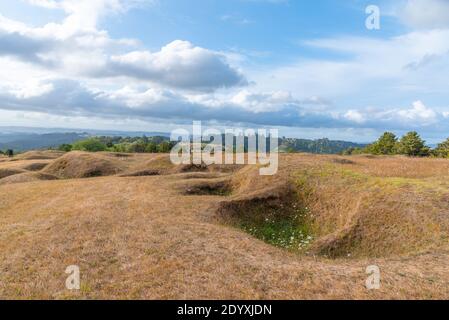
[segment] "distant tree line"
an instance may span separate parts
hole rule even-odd
[[[127,153],[169,153],[175,143],[170,142],[168,138],[164,137],[109,137],[103,136],[101,137],[93,137],[78,141],[72,144],[63,144],[59,146],[58,150],[67,152],[72,151],[100,152],[105,151]]]
[[[375,155],[403,155],[415,157],[438,157],[449,158],[449,138],[433,149],[427,146],[425,142],[416,131],[406,133],[403,137],[399,138],[393,133],[387,131],[374,143],[365,146],[342,141],[332,141],[327,139],[313,140],[295,139],[279,138],[280,152],[293,152],[330,153],[340,153],[344,155],[370,154]],[[171,142],[169,138],[160,136],[150,137],[115,137],[103,136],[101,137],[93,137],[78,141],[72,144],[63,144],[59,146],[59,150],[67,152],[76,150],[90,152],[99,152],[103,151],[129,153],[169,153],[173,147],[178,142]],[[12,149],[2,153],[9,156],[13,156]],[[245,136],[245,151],[246,153],[247,138]]]
[[[441,143],[435,148],[433,149],[427,146],[425,142],[417,132],[413,131],[406,134],[399,139],[394,133],[386,132],[375,142],[363,148],[348,148],[342,153],[345,155],[366,154],[379,155],[404,155],[414,157],[438,157],[449,158],[449,139]]]
[[[0,150],[0,155],[4,155],[9,157],[13,157],[14,155],[14,151],[12,149],[8,149],[4,151]]]
[[[284,137],[279,139],[279,151],[284,152],[291,153],[302,152],[318,154],[337,154],[349,149],[363,148],[367,144],[360,144],[344,141],[340,141],[330,140],[326,138],[322,139],[314,140],[305,139],[287,138]]]

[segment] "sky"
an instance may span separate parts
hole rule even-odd
[[[201,120],[206,126],[223,127],[280,128],[281,135],[293,137],[342,139],[358,142],[370,142],[386,130],[400,134],[416,129],[430,144],[449,138],[449,0],[340,0],[189,0],[0,0],[0,126],[20,126],[148,131],[168,131],[191,125],[193,120]],[[375,5],[379,10],[379,28],[366,28],[372,13],[367,7]]]

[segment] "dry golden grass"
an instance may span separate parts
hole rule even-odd
[[[82,152],[70,152],[57,159],[46,167],[42,172],[53,175],[63,179],[85,178],[94,177],[115,175],[123,171],[128,160],[128,157],[120,158],[116,158],[103,154],[97,154]]]
[[[14,168],[10,168],[4,167],[6,168],[0,168],[0,179],[1,179],[14,175],[19,174],[24,172],[23,170]]]
[[[64,155],[64,152],[60,151],[52,150],[44,150],[40,151],[31,151],[20,154],[15,157],[16,159],[25,160],[51,160],[56,159]]]
[[[63,299],[89,298],[140,299],[402,299],[449,298],[448,242],[449,236],[449,191],[447,183],[449,161],[426,159],[348,157],[301,155],[281,155],[279,175],[271,177],[260,177],[256,167],[237,167],[227,172],[226,168],[173,168],[165,156],[70,153],[56,160],[45,169],[51,168],[64,180],[27,182],[0,185],[0,298]],[[307,252],[291,252],[269,245],[227,224],[226,215],[246,214],[256,204],[283,208],[294,198],[299,204],[308,207],[308,221],[316,239]],[[81,267],[81,291],[74,292],[65,289],[66,267],[75,264]],[[380,290],[368,291],[365,287],[366,267],[375,264],[381,268],[382,284]],[[127,177],[118,176],[145,170],[160,170],[163,175]],[[118,175],[85,179],[66,179],[70,177],[86,177],[92,168],[99,168],[104,175]],[[0,170],[11,165],[10,161],[0,162]],[[61,167],[62,158],[68,165]],[[14,163],[21,167],[22,159]]]
[[[52,175],[39,172],[23,172],[25,173],[14,174],[2,179],[0,179],[0,185],[5,185],[19,183],[38,181],[45,180],[55,180],[59,179],[57,177]]]

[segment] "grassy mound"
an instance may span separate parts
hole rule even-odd
[[[8,299],[241,299],[448,299],[447,286],[449,275],[448,220],[449,188],[447,166],[449,162],[423,162],[399,158],[379,158],[347,157],[349,161],[335,161],[336,156],[281,154],[279,173],[274,176],[260,176],[257,167],[248,166],[231,174],[204,172],[179,173],[148,178],[123,178],[116,176],[93,179],[43,181],[0,186],[0,267],[2,271],[1,296]],[[104,159],[125,168],[123,173],[137,169],[156,168],[150,156],[134,155],[125,159],[106,154],[94,154],[95,159]],[[64,291],[64,270],[71,264],[79,265],[82,271],[81,290]],[[364,272],[369,264],[381,267],[381,289],[367,290],[364,283],[369,275]],[[155,161],[161,171],[173,172],[173,165],[163,157]],[[225,181],[232,192],[224,196],[210,195],[220,189],[219,180]],[[191,194],[180,194],[176,188],[182,185],[195,187]],[[26,161],[13,163],[2,163],[0,167],[21,168]]]
[[[47,162],[32,162],[34,163],[27,164],[22,167],[24,170],[29,171],[39,171],[45,168],[49,163]]]
[[[136,164],[124,172],[121,176],[127,176],[131,177],[142,176],[165,175],[180,174],[185,174],[186,176],[190,174],[196,175],[197,174],[215,174],[219,175],[221,173],[226,174],[230,174],[242,168],[242,166],[234,165],[214,165],[208,166],[204,164],[199,165],[193,164],[188,164],[176,165],[172,163],[169,155],[159,155],[151,159]]]
[[[174,169],[175,166],[172,164],[168,155],[159,155],[151,159],[146,160],[133,166],[120,175],[123,177],[131,177],[148,176],[163,175],[171,173]]]
[[[247,167],[234,175],[231,181],[233,196],[219,204],[217,211],[221,221],[242,229],[257,238],[276,246],[295,251],[302,251],[307,248],[312,238],[308,226],[304,222],[304,210],[298,203],[297,195],[287,176],[283,175],[272,177],[260,177],[258,167]]]
[[[115,159],[106,155],[81,152],[71,152],[57,159],[46,167],[42,172],[48,174],[56,176],[63,179],[88,178],[92,177],[109,176],[117,174],[123,171],[124,167],[124,163],[117,159]]]
[[[449,191],[442,181],[385,176],[379,176],[382,169],[371,166],[369,175],[366,167],[357,168],[357,163],[351,168],[330,164],[300,170],[296,174],[295,181],[302,207],[307,208],[307,223],[317,239],[312,246],[311,251],[331,258],[342,257],[378,257],[419,253],[430,249],[447,247],[447,240],[449,236]],[[382,165],[391,168],[397,165],[396,160],[381,159]],[[414,175],[424,174],[415,170]],[[412,162],[404,165],[413,165]]]
[[[19,174],[24,172],[23,170],[15,168],[0,168],[0,179],[1,179],[14,175]]]
[[[435,249],[447,249],[449,236],[449,186],[446,175],[437,176],[449,166],[449,161],[430,161],[426,159],[406,159],[397,157],[373,159],[362,157],[354,157],[349,159],[321,156],[308,156],[296,157],[286,156],[277,175],[272,177],[259,176],[257,167],[247,167],[234,174],[231,181],[232,196],[220,203],[217,211],[221,220],[243,229],[249,233],[269,243],[289,249],[297,250],[330,258],[351,257],[385,257],[395,255],[407,255],[420,253]],[[430,168],[421,161],[429,161]]]
[[[49,160],[56,159],[64,155],[64,152],[52,150],[45,150],[41,151],[32,151],[26,152],[22,154],[17,155],[15,158],[21,160]]]
[[[15,174],[17,175],[12,175],[2,179],[0,179],[0,185],[5,185],[21,183],[50,180],[57,180],[58,178],[52,175],[43,173],[35,172],[24,172],[26,173]]]

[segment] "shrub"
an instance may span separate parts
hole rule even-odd
[[[130,153],[144,153],[146,149],[146,143],[142,140],[138,140],[128,145],[127,151],[125,152]]]
[[[90,152],[96,152],[105,151],[107,150],[107,146],[97,138],[90,138],[85,140],[79,141],[73,144],[73,150],[76,150]]]
[[[73,147],[71,144],[63,144],[59,146],[58,149],[60,151],[68,152],[72,151]]]
[[[150,153],[157,153],[158,151],[158,146],[157,144],[153,142],[149,142],[146,146],[145,152]]]
[[[165,141],[160,144],[159,144],[158,148],[158,152],[163,153],[169,153],[171,151],[172,147],[171,143],[166,141]]]

